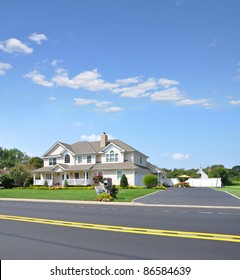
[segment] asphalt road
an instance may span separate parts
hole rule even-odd
[[[89,205],[85,204],[51,203],[39,202],[6,201],[0,201],[0,215],[10,215],[66,221],[129,227],[190,232],[199,232],[199,238],[187,238],[168,236],[149,235],[144,233],[115,232],[111,230],[101,230],[85,228],[76,228],[68,225],[64,226],[49,224],[44,224],[20,221],[0,219],[0,259],[83,259],[87,260],[94,259],[178,259],[191,260],[204,259],[240,259],[240,242],[217,241],[213,239],[201,239],[201,233],[211,233],[235,235],[240,235],[240,209],[189,208],[171,207],[127,206],[100,204]]]

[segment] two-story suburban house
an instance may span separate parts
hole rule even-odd
[[[67,179],[68,185],[93,185],[93,176],[101,175],[105,178],[111,178],[113,184],[118,185],[120,184],[121,175],[125,174],[128,180],[129,185],[141,186],[143,177],[148,173],[153,173],[157,174],[160,182],[165,179],[165,173],[156,166],[151,164],[147,161],[148,157],[144,154],[118,139],[109,140],[107,134],[103,133],[100,141],[89,142],[85,141],[78,142],[71,145],[60,142],[56,142],[43,156],[44,163],[44,167],[38,169],[33,171],[34,179],[34,185],[42,185],[47,181],[49,186],[54,185],[58,185],[62,186]]]

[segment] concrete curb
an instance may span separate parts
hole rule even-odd
[[[30,199],[26,199],[6,198],[0,198],[0,201],[19,201],[28,202],[53,203],[80,204],[90,205],[109,206],[126,206],[147,207],[157,207],[178,208],[202,208],[223,209],[227,209],[240,210],[240,206],[224,206],[218,205],[220,206],[202,205],[178,205],[158,204],[145,204],[132,201],[133,202],[106,202],[90,201],[86,201],[66,200],[60,200]]]

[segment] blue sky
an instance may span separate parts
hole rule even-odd
[[[83,0],[46,0],[36,1],[0,0],[0,7],[0,57],[0,146],[10,149],[15,147],[33,156],[42,156],[57,140],[71,144],[81,140],[96,140],[104,130],[111,137],[120,139],[149,156],[149,160],[160,167],[173,168],[191,168],[206,167],[213,164],[223,164],[229,168],[240,164],[239,139],[240,141],[240,1],[236,0]]]

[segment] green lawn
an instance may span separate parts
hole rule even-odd
[[[217,188],[217,190],[224,191],[226,191],[240,198],[240,182],[238,181],[234,182],[233,181],[233,185],[222,187],[224,188]]]
[[[94,201],[97,196],[95,190],[84,189],[70,190],[72,189],[54,190],[48,190],[30,189],[15,188],[11,189],[0,189],[0,198],[15,198],[38,199],[61,200],[69,200],[90,201]],[[115,201],[120,202],[130,202],[137,198],[151,193],[157,191],[157,189],[120,189]]]

